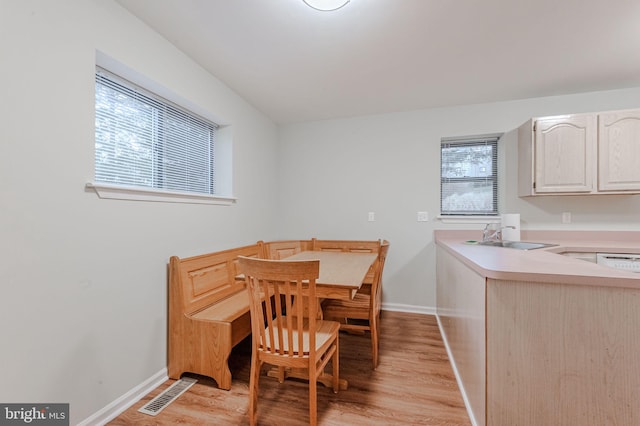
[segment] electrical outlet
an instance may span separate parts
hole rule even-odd
[[[420,211],[422,212],[417,212],[417,221],[420,222],[426,222],[430,219],[428,217],[428,212]]]
[[[572,218],[571,217],[571,213],[569,212],[563,212],[562,215],[562,222],[563,224],[567,224],[571,223]]]
[[[369,212],[368,215],[368,221],[372,222],[375,221],[375,212]]]

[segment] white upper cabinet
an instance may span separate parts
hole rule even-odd
[[[596,151],[596,120],[594,115],[570,115],[569,116],[551,117],[537,119],[534,127],[535,149],[535,192],[540,193],[579,192],[593,192],[593,175],[595,171],[594,162]]]
[[[598,118],[599,138],[599,145],[598,162],[599,168],[598,191],[637,191],[640,187],[640,110],[627,110],[599,114]]]
[[[568,115],[534,118],[521,126],[518,130],[519,181],[518,186],[519,196],[545,195],[605,194],[640,193],[640,110],[630,110],[601,113]]]

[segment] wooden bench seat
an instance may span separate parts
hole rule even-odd
[[[239,292],[219,301],[208,307],[193,314],[191,317],[198,320],[213,321],[232,322],[244,315],[249,307],[249,302],[248,295],[243,291],[239,291]]]
[[[169,270],[169,323],[168,374],[171,379],[179,379],[183,373],[189,372],[207,376],[215,380],[219,388],[228,390],[231,386],[231,373],[228,366],[228,359],[231,349],[251,333],[251,328],[248,297],[243,280],[238,280],[237,256],[262,257],[262,245],[258,243],[253,245],[182,259],[176,256],[170,257]]]

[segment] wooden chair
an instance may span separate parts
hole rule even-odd
[[[372,359],[373,369],[377,368],[378,364],[379,342],[379,325],[382,295],[382,275],[385,262],[389,247],[389,242],[385,240],[381,245],[379,255],[374,267],[374,278],[370,288],[363,291],[358,291],[353,300],[347,300],[329,299],[325,300],[322,306],[323,316],[324,320],[332,320],[341,322],[341,329],[350,332],[360,332],[369,331],[371,335],[372,345]]]
[[[337,393],[339,388],[339,323],[317,319],[318,302],[316,298],[315,282],[319,275],[319,261],[281,261],[239,257],[239,269],[245,276],[250,302],[252,333],[252,354],[249,393],[249,410],[250,424],[257,425],[257,411],[258,385],[261,368],[264,363],[278,367],[279,382],[284,382],[285,368],[306,370],[309,381],[309,421],[311,425],[317,425],[317,380],[322,375],[330,359],[333,371],[332,383],[333,391]],[[271,303],[262,303],[261,295],[268,295],[273,298]],[[309,310],[309,317],[291,314],[305,311],[305,305]]]

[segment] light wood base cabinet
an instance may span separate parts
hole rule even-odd
[[[640,289],[485,279],[444,249],[437,247],[437,310],[444,339],[448,347],[470,410],[478,425],[504,426],[521,425],[566,425],[587,426],[640,425]]]
[[[485,370],[486,363],[485,312],[485,278],[463,264],[441,247],[437,247],[437,313],[443,339],[450,351],[452,364],[454,364],[458,374],[460,388],[468,403],[467,409],[477,425],[485,425],[486,388]]]
[[[640,290],[557,284],[487,280],[487,425],[640,425],[640,310]]]

